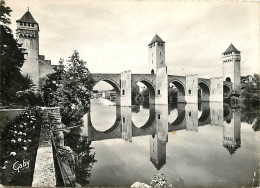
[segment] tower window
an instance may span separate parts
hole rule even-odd
[[[158,119],[160,119],[160,114],[158,114]]]
[[[191,94],[191,90],[187,91],[190,93],[188,94]]]
[[[191,116],[191,112],[189,112],[189,116]]]
[[[152,63],[153,65],[153,60]]]
[[[23,26],[23,23],[21,21],[20,26]]]
[[[34,27],[34,24],[32,22],[31,26]]]
[[[161,53],[160,51],[160,55],[163,55]]]
[[[125,117],[123,117],[123,123],[125,123]]]
[[[227,77],[226,80],[227,82],[231,82],[231,81],[230,77]]]
[[[154,70],[152,68],[151,73],[152,74],[154,74]]]
[[[158,95],[160,95],[160,90],[158,90]]]
[[[123,89],[122,91],[122,95],[125,95],[125,90]]]

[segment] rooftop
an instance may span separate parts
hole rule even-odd
[[[229,47],[227,49],[223,54],[228,53],[235,52],[240,53],[240,51],[239,51],[234,47],[232,43],[231,43]]]
[[[152,40],[149,44],[148,46],[154,43],[155,42],[159,42],[166,43],[156,34]]]
[[[29,9],[20,19],[16,20],[16,22],[23,22],[36,23],[37,25],[37,23],[34,19],[30,12],[29,13]]]

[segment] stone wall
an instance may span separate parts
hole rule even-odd
[[[223,102],[223,78],[221,77],[213,77],[215,78],[211,78],[210,95],[210,99],[209,97],[210,102]]]
[[[185,99],[186,103],[198,103],[198,75],[196,74],[189,74],[191,75],[186,75],[186,82],[185,95]]]
[[[48,109],[46,108],[42,108],[42,123],[40,136],[35,165],[34,175],[33,178],[32,187],[55,187],[56,185],[55,171],[54,167],[53,150],[51,140],[51,132],[49,118],[48,113],[49,115]],[[57,110],[54,108],[50,110]]]

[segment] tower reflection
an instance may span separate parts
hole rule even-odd
[[[240,135],[241,129],[241,113],[239,109],[231,109],[230,112],[229,118],[225,121],[224,120],[223,133],[223,146],[229,151],[230,155],[233,155],[237,149],[241,146],[241,133]]]

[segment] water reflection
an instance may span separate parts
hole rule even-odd
[[[108,129],[104,131],[100,131],[96,129],[92,122],[91,116],[92,110],[87,115],[87,122],[85,126],[85,132],[84,136],[87,136],[89,141],[96,141],[120,138],[128,142],[132,142],[132,138],[140,136],[150,135],[150,160],[158,171],[166,162],[166,145],[168,141],[168,132],[178,131],[183,130],[195,132],[199,132],[199,127],[204,125],[223,126],[223,145],[232,155],[240,147],[240,143],[241,113],[236,109],[224,108],[222,103],[200,103],[199,108],[197,104],[178,104],[177,106],[159,105],[149,105],[149,119],[141,126],[136,126],[132,120],[132,115],[137,111],[135,106],[133,111],[131,107],[116,107],[116,119],[113,125]],[[174,119],[174,122],[169,122],[168,119]],[[171,118],[171,115],[176,116],[177,113],[177,118]],[[104,121],[104,126],[107,124]],[[198,118],[198,112],[200,115]],[[173,111],[176,113],[171,113]]]
[[[222,178],[233,179],[234,168],[232,172],[224,168],[230,164],[237,163],[241,159],[245,163],[244,154],[245,149],[241,149],[241,113],[239,109],[232,109],[220,103],[202,103],[198,105],[194,104],[178,104],[174,106],[160,105],[151,105],[147,108],[138,106],[132,107],[101,106],[109,113],[106,116],[112,115],[113,123],[103,120],[101,116],[93,116],[94,108],[84,117],[84,125],[80,132],[82,138],[86,137],[92,144],[95,150],[98,163],[94,164],[93,173],[90,179],[91,185],[106,186],[129,186],[136,181],[147,182],[153,175],[162,173],[166,174],[172,184],[185,187],[184,180],[186,184],[195,185],[194,178],[204,183],[205,186],[210,186],[203,180],[203,177],[212,178],[212,173],[216,174],[216,178],[225,174]],[[96,118],[99,122],[99,127],[103,125],[107,129],[99,130],[92,118]],[[231,185],[227,183],[219,184],[217,178],[214,183],[219,186],[224,185]],[[192,170],[197,169],[201,173],[188,172],[192,165]],[[229,161],[229,156],[235,154],[236,158],[233,157],[233,162]],[[248,139],[248,134],[243,134],[244,139]],[[221,162],[225,165],[220,168],[218,163]],[[123,178],[120,183],[115,180],[119,178]],[[247,147],[248,143],[243,142],[243,146]],[[247,160],[246,164],[252,165]],[[238,150],[243,152],[237,153]],[[114,173],[106,173],[109,171]],[[209,173],[204,173],[208,170]]]

